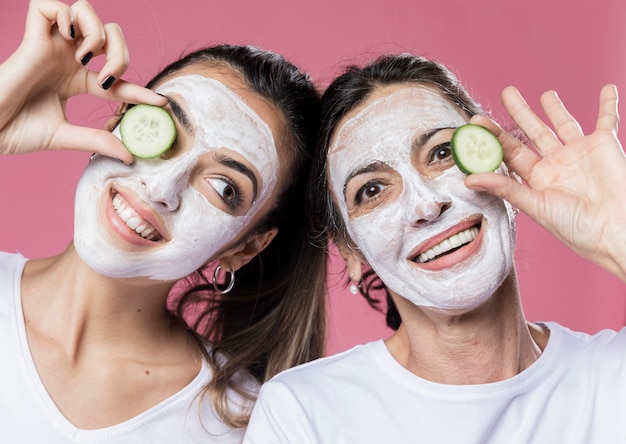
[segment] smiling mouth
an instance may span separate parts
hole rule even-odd
[[[133,209],[126,202],[119,194],[115,194],[112,200],[112,205],[119,217],[130,229],[134,231],[140,236],[145,239],[156,242],[162,239],[162,237],[156,229],[148,222],[144,219]]]
[[[469,228],[458,233],[418,255],[413,261],[417,263],[426,263],[451,253],[468,244],[474,240],[478,235],[480,231],[480,224]]]

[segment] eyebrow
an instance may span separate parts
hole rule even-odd
[[[224,166],[232,169],[248,177],[252,184],[253,188],[253,196],[252,201],[256,200],[258,184],[257,179],[255,175],[252,170],[242,163],[234,159],[223,154],[216,154],[215,158],[217,162]]]
[[[414,140],[411,145],[411,151],[414,151],[420,148],[428,142],[434,135],[443,130],[447,130],[451,129],[456,130],[456,127],[442,127],[436,128],[431,130],[424,133],[419,137]]]
[[[343,194],[345,199],[347,186],[350,181],[355,177],[361,174],[372,172],[379,171],[387,167],[386,162],[376,161],[356,170],[350,174],[349,174],[344,183],[343,188]]]
[[[167,99],[173,114],[180,124],[184,129],[187,134],[193,134],[193,128],[191,125],[190,120],[187,114],[181,106],[175,100],[168,96],[161,94]]]

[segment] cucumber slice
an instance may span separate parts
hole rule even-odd
[[[451,149],[453,158],[456,164],[463,173],[468,174],[490,172],[495,171],[500,165],[503,159],[503,152],[501,144],[495,135],[485,128],[481,126],[473,124],[466,124],[457,128],[452,136],[451,143]]]
[[[138,104],[127,110],[120,122],[120,132],[122,141],[126,148],[135,156],[141,158],[153,158],[159,156],[172,147],[176,137],[176,129],[175,124],[170,114],[164,109],[158,106],[143,104]]]

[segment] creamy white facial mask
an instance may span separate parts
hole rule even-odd
[[[240,97],[218,81],[198,75],[189,75],[175,78],[164,83],[156,92],[175,98],[185,109],[194,131],[191,148],[170,159],[136,160],[131,167],[113,159],[97,156],[90,162],[78,184],[75,208],[75,243],[78,254],[92,269],[107,276],[120,278],[145,277],[156,280],[175,280],[192,273],[246,229],[256,214],[273,195],[279,170],[279,161],[272,133],[268,126]],[[234,216],[211,204],[191,182],[198,169],[200,158],[211,152],[224,149],[239,154],[258,172],[259,186],[256,199],[245,215]],[[145,245],[132,245],[120,238],[107,223],[104,207],[112,205],[111,189],[118,189],[148,206],[168,232],[168,240]],[[126,218],[139,218],[126,223],[132,227],[138,222],[142,227],[146,221],[138,215],[129,203],[123,201],[117,213]]]
[[[418,305],[448,310],[468,310],[485,301],[500,285],[509,272],[513,264],[514,229],[513,214],[509,205],[498,199],[484,193],[477,193],[464,186],[464,174],[454,165],[438,177],[427,177],[420,174],[412,164],[412,143],[422,135],[437,128],[455,128],[465,123],[467,119],[458,109],[436,92],[428,88],[417,85],[403,88],[372,101],[339,128],[329,150],[329,172],[331,187],[351,238],[377,274],[392,291]],[[483,240],[480,247],[471,257],[450,267],[435,271],[426,269],[410,260],[418,247],[477,215],[482,217]],[[381,162],[398,173],[401,178],[401,192],[392,201],[385,201],[368,212],[350,217],[344,191],[344,184],[353,173],[362,168]],[[469,232],[458,236],[469,236]]]

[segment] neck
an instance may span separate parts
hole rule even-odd
[[[136,351],[138,346],[145,348],[152,344],[156,350],[160,341],[180,327],[172,321],[166,310],[166,298],[173,284],[139,279],[115,279],[97,274],[85,265],[71,244],[63,254],[54,257],[27,262],[22,281],[22,298],[25,320],[39,331],[61,342],[69,354],[77,355],[85,344],[98,345],[101,349],[114,348],[118,351],[124,347]]]
[[[542,331],[538,327],[530,326],[524,318],[515,273],[513,270],[498,290],[486,303],[468,313],[451,315],[428,308],[415,306],[403,298],[393,296],[403,321],[400,328],[386,343],[393,357],[411,372],[430,381],[447,384],[476,384],[494,382],[509,378],[521,372],[538,359],[546,342]]]

